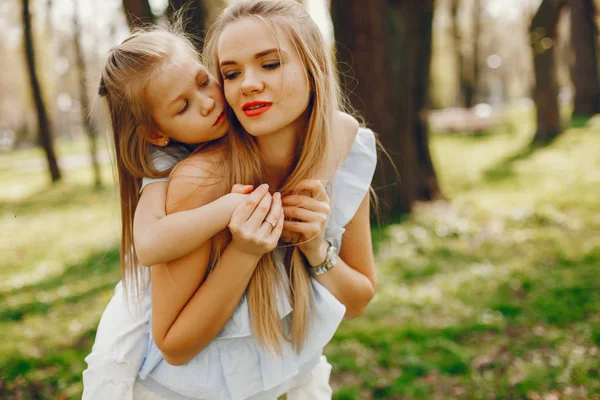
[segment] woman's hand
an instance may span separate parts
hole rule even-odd
[[[326,259],[327,243],[324,239],[326,225],[330,212],[330,201],[322,182],[318,180],[303,180],[294,190],[295,194],[282,197],[283,211],[286,219],[283,226],[282,240],[291,243],[298,243],[299,248],[305,256],[310,265],[315,266],[321,264]]]
[[[275,248],[281,235],[284,220],[281,200],[281,196],[278,192],[272,195],[268,192],[268,185],[263,184],[251,193],[235,210],[228,225],[232,235],[230,246],[233,246],[244,253],[260,257]]]

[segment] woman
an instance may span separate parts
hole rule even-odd
[[[359,128],[355,121],[339,114],[338,88],[331,59],[316,26],[300,5],[293,1],[244,0],[225,10],[208,34],[205,55],[221,80],[235,133],[230,135],[228,153],[210,158],[200,155],[187,158],[172,174],[167,199],[168,213],[199,207],[224,193],[231,182],[256,185],[264,182],[280,194],[286,219],[282,239],[298,244],[267,253],[254,247],[236,245],[236,238],[264,237],[274,231],[277,211],[270,206],[275,196],[263,196],[261,201],[250,198],[236,209],[229,226],[233,239],[222,237],[169,264],[152,268],[152,339],[137,385],[140,393],[148,390],[166,398],[272,398],[286,392],[291,397],[314,379],[322,378],[327,367],[320,354],[344,315],[350,318],[361,315],[375,292],[375,274],[370,235],[368,190],[375,164],[375,140],[371,131]],[[205,172],[216,165],[224,166],[217,178]],[[329,399],[332,393],[327,388],[318,395]],[[196,195],[198,186],[213,188]]]

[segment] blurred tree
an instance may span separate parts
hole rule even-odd
[[[384,189],[382,195],[386,215],[401,212],[409,212],[417,200],[431,200],[441,196],[429,151],[426,118],[426,101],[428,89],[432,39],[433,0],[372,0],[368,5],[359,0],[331,0],[331,12],[341,70],[347,65],[358,82],[342,75],[342,83],[350,97],[353,107],[362,114],[378,134],[393,163],[382,156],[379,165],[379,170],[375,178],[375,187]],[[391,179],[395,165],[398,169],[401,183]]]
[[[182,18],[184,24],[184,28],[187,33],[191,34],[197,49],[201,52],[206,31],[207,8],[203,0],[169,0],[169,5],[167,9],[167,17],[171,18],[176,15]]]
[[[42,91],[35,68],[35,59],[32,28],[32,18],[29,7],[29,0],[22,0],[22,12],[24,31],[24,43],[30,83],[37,114],[39,134],[39,143],[44,150],[46,154],[50,176],[53,183],[61,180],[61,174],[54,151],[51,124],[43,99]]]
[[[597,42],[598,30],[595,24],[596,8],[593,0],[568,0],[571,11],[571,46],[574,53],[575,59],[571,67],[571,75],[575,91],[574,107],[573,116],[590,116],[600,112],[600,79],[598,71],[598,59]]]
[[[464,39],[465,35],[461,32],[459,13],[459,9],[462,3],[460,0],[451,0],[451,5],[450,9],[452,18],[452,27],[453,47],[455,52],[457,63],[457,79],[459,87],[458,94],[458,105],[469,108],[473,106],[473,101],[475,78],[474,73],[475,63],[477,52],[473,51],[470,58],[465,56],[464,47],[465,43]],[[472,39],[474,51],[477,46],[477,36],[473,35]],[[473,3],[478,4],[477,0]]]
[[[561,11],[566,3],[566,0],[543,0],[532,20],[529,29],[534,63],[535,83],[533,99],[537,109],[537,128],[532,144],[545,144],[551,141],[562,132],[558,100],[558,86],[556,78],[555,44],[557,39],[557,26]]]
[[[132,31],[134,28],[142,26],[155,22],[155,17],[151,10],[150,5],[148,0],[122,0],[123,7],[127,20],[129,26]]]
[[[98,158],[98,147],[96,130],[91,121],[90,108],[90,104],[87,92],[86,78],[87,76],[87,70],[81,43],[81,26],[79,22],[78,2],[74,2],[73,17],[73,25],[74,29],[73,36],[73,41],[75,53],[77,74],[78,74],[79,90],[80,112],[82,123],[88,139],[90,157],[94,175],[94,184],[95,188],[101,188],[102,184],[100,166]]]
[[[480,80],[480,44],[483,28],[483,23],[481,10],[482,6],[481,4],[482,0],[474,0],[472,20],[473,25],[472,40],[472,78],[469,92],[468,93],[468,99],[467,104],[471,104],[467,107],[473,106],[477,100],[478,96],[478,91]]]

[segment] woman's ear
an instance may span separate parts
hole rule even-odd
[[[144,139],[152,144],[161,147],[166,147],[169,143],[169,138],[163,134],[155,128],[145,124],[137,126],[137,133],[143,136]]]

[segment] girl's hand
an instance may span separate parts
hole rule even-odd
[[[330,212],[330,201],[322,182],[318,180],[303,180],[293,191],[300,194],[287,195],[282,198],[283,210],[286,219],[283,226],[282,240],[292,243],[298,243],[299,248],[312,266],[320,265],[326,258],[327,244],[324,238],[326,225]]]
[[[276,247],[283,228],[283,214],[280,194],[276,193],[272,196],[268,191],[268,185],[263,184],[251,193],[235,210],[230,221],[229,226],[232,236],[231,244],[244,253],[260,257],[272,250]]]

